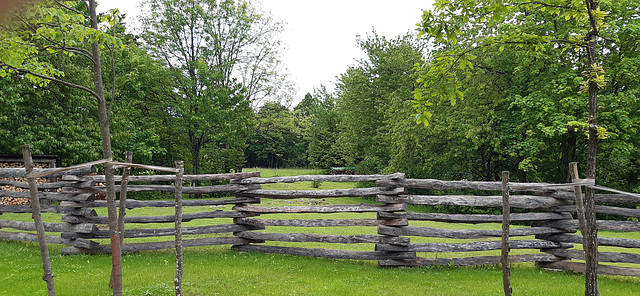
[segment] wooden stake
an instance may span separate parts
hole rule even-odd
[[[120,198],[118,206],[119,211],[118,213],[116,234],[119,240],[119,246],[118,250],[121,254],[117,255],[121,258],[124,235],[126,208],[126,202],[128,179],[130,171],[130,166],[125,166],[121,180],[120,193]],[[132,151],[125,151],[125,162],[130,163],[132,162]],[[110,287],[114,286],[115,275],[116,269],[112,269],[110,281]]]
[[[585,231],[586,227],[585,216],[584,203],[581,186],[575,186],[574,189],[575,201],[577,213],[577,217],[579,222],[579,226],[581,231]],[[571,162],[569,165],[569,171],[572,179],[572,183],[579,179],[578,167],[576,162]],[[586,244],[586,236],[583,235],[583,244]]]
[[[182,231],[182,187],[184,171],[184,165],[183,161],[175,161],[176,168],[175,191],[175,238],[176,260],[176,274],[174,282],[175,286],[175,292],[177,296],[183,295],[182,292],[183,260]]]
[[[503,279],[503,287],[505,296],[512,296],[512,288],[510,284],[510,274],[509,257],[508,259],[509,251],[509,238],[510,216],[509,191],[509,171],[502,171],[502,205],[503,203],[502,212],[502,235],[501,256],[501,260]]]
[[[130,173],[130,167],[126,166],[124,169],[121,181],[120,194],[119,206],[118,225],[118,233],[120,241],[120,247],[122,248],[124,236],[124,232],[126,211],[126,205],[127,193],[128,181]],[[125,163],[132,163],[132,156],[133,152],[129,151],[125,151]]]
[[[28,181],[30,191],[31,201],[32,217],[35,223],[40,248],[44,271],[43,278],[47,285],[48,295],[51,296],[55,295],[55,288],[48,247],[44,226],[41,215],[40,202],[38,196],[37,186],[35,178],[29,176]],[[33,163],[30,146],[28,145],[21,145],[26,173],[28,175],[33,172]]]

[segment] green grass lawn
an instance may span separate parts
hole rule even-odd
[[[379,268],[374,261],[337,260],[253,253],[239,253],[226,246],[185,248],[184,259],[185,272],[183,281],[184,295],[492,295],[502,295],[501,271],[499,266],[459,267]],[[108,282],[111,261],[109,255],[82,255],[60,256],[60,245],[51,245],[52,263],[58,295],[109,295]],[[0,295],[46,295],[46,284],[41,280],[42,266],[37,243],[0,241]],[[142,252],[123,255],[124,295],[173,295],[173,280],[175,273],[175,256],[172,250]],[[567,272],[551,272],[537,268],[531,263],[512,264],[512,284],[515,295],[584,295],[584,278],[582,274]],[[640,295],[640,278],[601,276],[600,287],[603,295]],[[376,234],[376,227],[267,227],[266,232],[291,232],[329,234]],[[263,215],[257,218],[286,219],[332,219],[375,218],[375,213],[337,213],[333,214],[277,214]],[[269,242],[270,245],[373,251],[373,244],[334,244]],[[410,225],[462,229],[500,229],[500,224],[453,224],[413,221]],[[172,215],[174,208],[140,208],[127,211],[127,215]],[[290,169],[262,170],[262,177],[319,173],[310,170]],[[499,255],[499,251],[477,253],[419,253],[424,257],[446,257],[488,255]],[[217,224],[231,224],[233,219],[202,219],[184,223],[184,227]],[[351,204],[374,201],[360,198],[323,199],[322,204]],[[275,189],[294,189],[287,186],[294,185],[298,189],[311,189],[310,181],[291,184],[267,184],[262,188]],[[263,200],[262,206],[298,205],[306,203],[310,200]],[[212,207],[185,207],[184,213],[218,210],[230,210],[232,206]],[[352,188],[357,183],[343,183],[323,182],[319,189]],[[462,242],[462,240],[411,237],[412,242]],[[170,228],[173,224],[131,224],[127,228]],[[640,239],[639,233],[617,233],[601,232],[601,236],[611,236]],[[1,219],[30,220],[30,215],[5,213]],[[173,239],[173,237],[126,239],[130,243]],[[60,215],[45,214],[45,222],[60,222]],[[531,252],[531,250],[513,250],[512,254]],[[98,209],[99,215],[106,215],[106,209]],[[201,236],[185,236],[186,239]],[[610,251],[607,247],[600,251]],[[225,237],[231,234],[218,234]]]

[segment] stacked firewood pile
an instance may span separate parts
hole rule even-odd
[[[28,193],[29,191],[28,186],[22,186],[18,187],[13,185],[3,184],[0,183],[0,204],[5,205],[29,205],[30,201],[30,198],[14,197],[6,196],[2,191],[23,192]],[[0,162],[0,168],[23,168],[24,164],[21,162]],[[28,181],[27,178],[0,178],[2,180],[24,183],[25,185]],[[48,168],[48,163],[34,163],[34,168]],[[49,182],[46,178],[37,178],[35,183],[41,184]],[[47,191],[58,191],[62,189],[55,189],[53,190],[44,190]]]

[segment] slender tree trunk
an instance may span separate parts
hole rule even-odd
[[[37,186],[35,178],[28,178],[31,200],[30,204],[32,211],[32,217],[36,227],[38,239],[39,242],[44,272],[42,278],[46,283],[49,296],[55,296],[55,287],[48,247],[44,226],[41,215],[41,211],[39,198],[37,194]],[[30,146],[28,145],[23,145],[22,148],[24,164],[27,176],[33,172],[33,164]]]
[[[599,87],[594,80],[594,69],[597,65],[597,51],[596,44],[598,36],[598,30],[597,21],[593,15],[598,10],[598,1],[586,0],[587,9],[589,13],[591,22],[591,29],[585,39],[587,43],[588,64],[587,71],[591,72],[588,86],[589,100],[588,104],[589,114],[588,122],[589,126],[589,136],[587,162],[586,177],[595,180],[596,174],[597,152],[598,144],[597,121],[597,100]],[[596,222],[596,218],[594,196],[594,189],[586,187],[585,192],[585,228],[582,235],[586,237],[584,248],[585,252],[586,264],[585,295],[592,296],[600,295],[597,278],[598,260],[598,253],[597,236],[598,228]]]
[[[122,275],[120,246],[119,239],[117,235],[117,211],[115,197],[115,187],[113,171],[113,166],[109,164],[105,164],[106,197],[108,210],[109,228],[112,250],[112,274],[114,279],[112,283],[113,295],[122,296]],[[112,160],[112,151],[110,138],[109,121],[109,115],[107,111],[102,75],[99,46],[97,41],[91,44],[92,51],[94,80],[97,95],[99,119],[103,150],[103,159]],[[91,28],[98,30],[96,7],[96,0],[89,0],[89,9]]]

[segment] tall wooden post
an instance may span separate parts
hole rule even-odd
[[[120,193],[119,207],[118,222],[118,228],[120,243],[120,248],[122,251],[122,247],[124,238],[125,227],[126,205],[127,194],[128,178],[130,174],[130,167],[126,166],[124,169],[121,182]],[[125,151],[125,163],[132,163],[132,156],[133,152],[129,151]]]
[[[175,238],[176,260],[176,275],[174,280],[175,288],[175,292],[177,296],[183,295],[182,292],[183,260],[182,231],[181,227],[182,217],[182,187],[184,171],[184,165],[183,161],[175,161],[176,170],[175,191]]]
[[[577,216],[579,224],[580,230],[583,231],[586,229],[585,211],[584,206],[584,202],[582,193],[581,186],[574,186],[574,191],[575,201],[577,212]],[[569,165],[569,170],[573,183],[579,182],[579,176],[577,164],[576,162],[571,162]],[[583,232],[583,244],[585,244],[585,237]]]
[[[125,229],[124,222],[126,214],[126,200],[127,192],[128,178],[130,171],[130,167],[124,167],[123,172],[121,183],[120,194],[120,198],[118,207],[119,211],[117,217],[117,225],[116,234],[119,239],[118,244],[118,250],[119,254],[115,255],[120,258],[121,258]],[[117,270],[113,267],[112,269],[109,287],[114,287],[116,278],[116,274]],[[130,163],[132,162],[132,151],[125,151],[125,162]]]
[[[28,177],[33,171],[33,163],[30,145],[22,145],[23,159],[30,191],[31,200],[30,204],[32,211],[32,217],[35,223],[40,249],[43,265],[43,279],[46,283],[49,296],[55,295],[55,288],[48,247],[44,226],[41,215],[40,201],[39,200],[36,181],[34,177]]]
[[[502,205],[503,203],[502,212],[502,232],[501,255],[501,260],[503,280],[503,287],[505,296],[512,296],[512,288],[510,284],[510,269],[508,256],[510,251],[509,246],[509,238],[510,216],[509,191],[509,171],[502,171]]]

